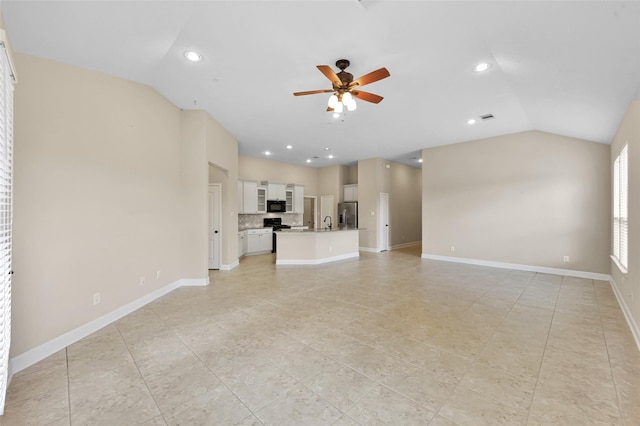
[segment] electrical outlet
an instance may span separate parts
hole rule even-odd
[[[156,275],[156,279],[159,280],[161,275],[161,270],[157,270]]]
[[[570,261],[570,260],[569,256],[567,256],[565,255],[563,259],[564,264],[565,263],[569,263]]]
[[[93,304],[94,306],[100,303],[101,301],[101,294],[98,292],[93,295]]]
[[[452,252],[455,252],[455,246],[452,245],[450,248],[451,253]]]
[[[146,280],[144,276],[140,276],[140,280],[139,281],[141,286],[145,284]]]

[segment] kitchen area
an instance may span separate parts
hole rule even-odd
[[[268,181],[238,180],[238,259],[245,256],[272,253],[276,254],[276,264],[314,264],[354,257],[358,257],[357,206],[352,187],[348,188],[347,201],[338,204],[338,218],[328,215],[320,220],[316,219],[318,208],[315,197],[308,197],[305,203],[304,185]],[[314,211],[305,213],[305,207]]]

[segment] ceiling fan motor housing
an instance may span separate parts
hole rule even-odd
[[[346,59],[340,59],[336,61],[336,67],[340,69],[341,71],[340,72],[336,74],[340,79],[343,85],[347,85],[350,84],[353,80],[353,76],[351,73],[344,71],[350,65],[350,61]]]

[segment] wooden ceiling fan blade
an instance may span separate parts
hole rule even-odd
[[[330,66],[324,65],[318,65],[317,68],[331,81],[333,86],[339,86],[341,85],[341,81],[340,79]]]
[[[297,92],[293,93],[294,96],[298,96],[315,94],[324,93],[330,93],[335,91],[331,89],[327,89],[325,90],[315,90],[311,91]]]
[[[381,102],[384,98],[381,96],[372,93],[356,90],[355,90],[351,92],[353,96],[359,99],[373,103],[377,103]]]
[[[389,71],[385,68],[380,68],[357,79],[350,83],[348,87],[360,87],[380,80],[389,77],[390,75]]]

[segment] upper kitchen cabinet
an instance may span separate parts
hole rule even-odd
[[[293,202],[293,190],[291,187],[287,186],[286,191],[286,213],[293,213],[293,207],[294,209]]]
[[[261,184],[267,188],[267,200],[275,200],[286,201],[286,184],[282,183],[278,183],[265,181]]]
[[[344,200],[345,202],[350,201],[358,201],[358,185],[356,184],[349,184],[343,186],[344,196]]]
[[[238,188],[238,196],[241,201],[239,203],[239,213],[248,214],[253,214],[260,213],[258,206],[258,198],[259,194],[258,189],[258,183],[255,181],[240,181]],[[266,206],[266,201],[262,204]],[[263,197],[265,192],[263,188]],[[265,206],[262,212],[266,210]]]
[[[294,185],[292,186],[293,190],[293,213],[304,213],[304,185]]]

